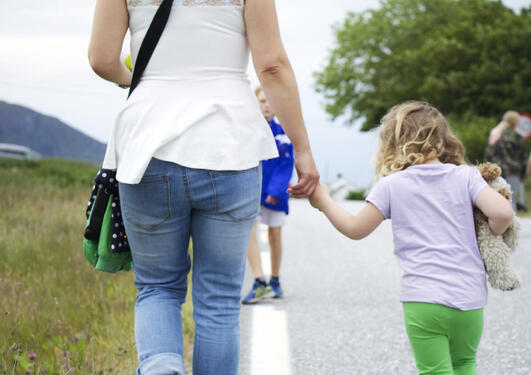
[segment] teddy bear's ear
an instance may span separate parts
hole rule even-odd
[[[497,164],[488,162],[478,165],[477,167],[479,170],[483,178],[487,181],[491,181],[495,179],[501,175],[501,169]]]
[[[503,188],[499,190],[498,191],[499,195],[500,194],[508,200],[510,201],[511,199],[512,194],[511,193],[508,189],[504,188]]]

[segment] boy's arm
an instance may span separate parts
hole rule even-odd
[[[310,202],[313,207],[317,208],[323,212],[338,231],[352,239],[359,240],[364,238],[374,231],[385,218],[379,210],[371,203],[367,203],[359,213],[354,215],[335,203],[329,195],[325,185],[319,184],[314,193],[310,198]]]
[[[294,165],[293,148],[290,144],[283,144],[279,149],[279,162],[273,173],[266,189],[268,195],[277,199],[278,200],[287,191],[292,174]]]
[[[496,235],[502,235],[512,223],[514,212],[508,200],[489,186],[486,186],[479,194],[474,204],[487,216],[490,229]]]

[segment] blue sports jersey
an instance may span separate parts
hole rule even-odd
[[[279,155],[279,157],[271,159],[265,160],[262,163],[263,176],[262,185],[261,204],[266,207],[273,210],[289,213],[288,203],[289,197],[287,191],[292,174],[294,163],[294,152],[292,144],[280,125],[274,119],[268,122],[275,139]],[[278,200],[276,206],[266,202],[267,196],[276,197]]]

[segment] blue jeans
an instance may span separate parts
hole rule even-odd
[[[138,375],[184,375],[181,305],[185,302],[187,290],[187,278],[191,265],[188,249],[190,236],[193,242],[193,261],[192,288],[195,328],[193,375],[236,375],[238,371],[239,351],[239,325],[240,299],[248,244],[253,223],[258,212],[261,186],[261,167],[240,171],[212,171],[186,168],[173,163],[152,159],[141,182],[137,184],[119,184],[122,214],[132,253],[137,292],[135,311],[135,333],[139,362]]]

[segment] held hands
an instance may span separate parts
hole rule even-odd
[[[296,185],[292,186],[287,190],[291,197],[296,198],[304,198],[310,196],[319,182],[319,173],[317,169],[312,155],[310,150],[306,151],[295,151],[295,166],[298,177],[298,181]]]
[[[329,200],[331,199],[329,193],[328,188],[327,186],[323,184],[318,184],[313,193],[310,197],[309,200],[311,205],[315,208],[321,210],[319,211],[323,211],[324,207]]]

